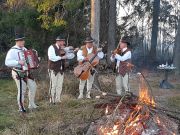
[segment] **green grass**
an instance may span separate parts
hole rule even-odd
[[[11,110],[15,109],[13,108],[18,108],[15,106],[17,106],[15,102],[16,100],[16,90],[17,92],[15,85],[15,83],[11,80],[0,80],[0,85],[1,83],[0,90],[0,131],[3,130],[7,127],[9,127],[13,125],[14,122],[15,124],[14,117],[12,114]]]
[[[68,78],[64,82],[63,96],[61,104],[54,105],[50,105],[48,100],[43,97],[47,97],[43,93],[48,92],[49,82],[44,80],[44,85],[42,82],[38,82],[37,98],[37,102],[40,106],[38,110],[31,112],[27,113],[26,117],[23,117],[19,114],[18,109],[16,98],[17,93],[17,89],[13,80],[0,80],[0,135],[20,135],[18,134],[27,135],[56,135],[60,134],[65,135],[76,135],[76,134],[80,135],[84,133],[84,130],[93,119],[99,118],[102,114],[101,110],[94,110],[94,104],[99,103],[99,100],[94,99],[88,100],[77,100],[76,98],[78,95],[78,85],[79,83],[77,79],[70,77],[65,77]],[[175,97],[168,97],[165,104],[168,109],[172,108],[177,110],[180,109],[180,96],[176,95]],[[157,86],[158,82],[152,82],[152,88],[155,92],[159,90],[159,86]],[[138,89],[138,85],[135,80],[133,83],[133,89]],[[175,86],[179,88],[179,85]],[[25,106],[27,107],[27,103]],[[26,99],[27,101],[27,96]]]
[[[60,131],[64,134],[65,130],[63,126],[67,126],[66,128],[70,130],[65,132],[69,132],[72,134],[76,134],[77,130],[83,130],[78,127],[76,128],[77,123],[85,123],[90,121],[93,110],[93,106],[96,102],[96,100],[77,100],[74,96],[70,95],[67,94],[63,95],[62,103],[60,104],[54,105],[50,105],[48,101],[42,100],[42,99],[37,101],[40,106],[41,107],[37,110],[32,112],[28,112],[26,116],[27,117],[23,117],[19,114],[18,109],[16,98],[17,91],[14,80],[0,80],[0,130],[0,134],[11,135],[18,135],[22,133],[23,131],[23,135],[36,135],[40,134],[51,135],[56,135],[59,131],[56,129],[52,129],[60,126]],[[93,116],[94,117],[98,116],[101,114],[97,111],[96,111]],[[69,126],[67,125],[73,125],[74,123],[74,126],[67,127]],[[26,99],[27,101],[27,96]],[[58,125],[56,124],[59,123]]]
[[[174,96],[176,97],[172,97],[168,99],[168,103],[167,101],[169,107],[174,108],[175,108],[180,111],[180,96]]]

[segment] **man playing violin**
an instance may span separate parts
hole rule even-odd
[[[104,57],[104,53],[99,49],[93,44],[94,40],[93,41],[92,37],[87,37],[85,41],[84,42],[85,46],[84,44],[79,51],[77,53],[77,59],[79,62],[79,64],[81,64],[87,61],[89,61],[88,55],[93,54],[97,54],[97,56],[100,60],[101,59]],[[82,99],[83,97],[83,93],[86,81],[87,83],[87,89],[86,98],[90,99],[91,98],[90,93],[92,88],[93,80],[94,82],[95,71],[92,69],[90,72],[90,74],[87,80],[81,80],[80,78],[79,90],[79,94],[78,99]]]
[[[65,64],[65,60],[70,58],[66,55],[66,51],[74,48],[72,46],[66,47],[65,46],[65,38],[62,36],[58,36],[56,39],[56,43],[52,45],[48,48],[48,69],[50,80],[50,86],[49,90],[50,98],[50,103],[56,104],[54,103],[60,103],[61,101],[61,95],[63,83],[64,78]]]
[[[132,67],[131,60],[131,52],[129,48],[128,47],[130,44],[125,38],[123,39],[121,39],[117,48],[112,54],[110,59],[111,59],[112,62],[116,61],[116,69],[117,73],[116,80],[116,88],[117,94],[122,95],[125,90],[125,92],[129,92],[129,85],[128,87],[129,79],[129,73]],[[123,90],[124,88],[124,91]]]

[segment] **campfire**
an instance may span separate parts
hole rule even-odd
[[[104,104],[99,104],[94,107],[99,108],[104,108],[104,115],[99,119],[92,123],[87,133],[87,135],[93,134],[102,135],[177,135],[178,131],[178,126],[175,121],[170,118],[162,111],[159,110],[154,98],[148,88],[145,82],[143,77],[140,77],[139,90],[139,96],[135,96],[134,94],[130,93],[126,94],[125,96],[118,98],[110,103]]]

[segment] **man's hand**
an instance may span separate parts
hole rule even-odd
[[[23,66],[25,65],[25,61],[21,60],[19,60],[18,63]]]
[[[111,57],[114,58],[115,56],[115,55],[114,51],[111,51],[111,55],[112,53]]]
[[[102,50],[102,48],[97,48],[97,52],[101,52]]]
[[[86,56],[83,61],[89,61],[89,60]]]
[[[66,54],[65,56],[62,56],[61,59],[67,59],[67,58]]]
[[[81,62],[83,63],[89,61],[89,60],[86,56]]]
[[[113,54],[110,56],[113,58],[115,58],[115,55]]]

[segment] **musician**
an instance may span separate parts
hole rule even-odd
[[[95,54],[98,50],[98,48],[93,44],[94,40],[93,41],[92,37],[87,37],[85,41],[84,42],[85,46],[84,44],[81,48],[77,53],[77,60],[78,60],[80,64],[84,62],[90,60],[87,58],[88,54],[92,54],[91,53]],[[82,99],[83,97],[83,92],[85,85],[86,81],[87,81],[87,89],[86,98],[90,99],[91,98],[90,93],[92,88],[93,80],[94,82],[95,71],[93,70],[91,70],[91,74],[87,80],[83,80],[80,79],[79,90],[79,94],[78,99]],[[104,53],[101,51],[102,52],[98,52],[97,56],[101,59],[104,57]]]
[[[49,91],[50,95],[50,103],[56,104],[54,103],[60,103],[61,101],[61,95],[63,83],[64,78],[65,64],[65,60],[68,59],[69,59],[67,54],[66,56],[66,51],[74,48],[72,46],[66,47],[65,46],[65,38],[62,36],[58,36],[56,39],[56,43],[50,46],[48,50],[48,69],[50,80],[50,87]]]
[[[131,63],[130,65],[131,59],[131,51],[128,47],[130,44],[126,39],[125,37],[124,39],[120,40],[119,44],[115,52],[115,53],[112,54],[111,58],[110,58],[112,62],[116,61],[116,69],[117,73],[116,80],[116,88],[117,94],[122,95],[125,90],[125,92],[129,92],[129,86],[128,88],[129,78],[129,73],[131,69]],[[124,87],[124,91],[123,90]]]
[[[39,107],[35,104],[34,99],[35,101],[36,86],[37,88],[36,83],[34,79],[30,73],[30,70],[26,71],[23,71],[22,69],[22,65],[23,67],[26,63],[25,60],[20,60],[19,57],[19,52],[26,50],[28,50],[23,46],[25,45],[24,36],[19,34],[20,35],[16,35],[15,42],[16,42],[15,46],[12,47],[8,52],[6,56],[5,63],[5,65],[12,68],[12,77],[14,80],[16,84],[18,91],[17,100],[19,107],[19,111],[22,112],[26,112],[26,110],[24,106],[24,98],[26,91],[27,86],[29,89],[29,94],[28,92],[29,100],[29,104],[28,108],[31,109],[33,109]]]

